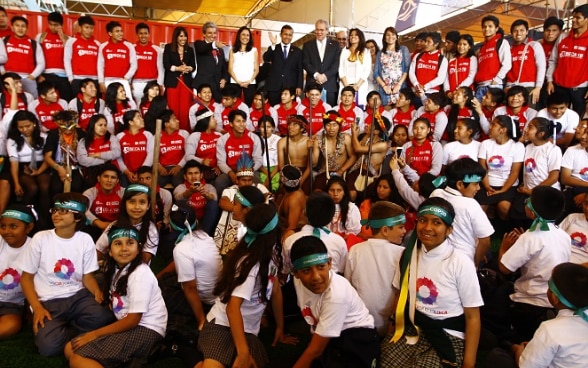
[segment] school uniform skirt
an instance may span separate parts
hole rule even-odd
[[[103,336],[83,346],[74,352],[77,354],[96,361],[105,367],[117,367],[124,363],[129,361],[134,358],[147,358],[152,350],[153,346],[159,341],[163,339],[161,335],[155,331],[142,326],[138,326],[130,330],[124,332]]]
[[[205,359],[212,359],[217,361],[226,366],[231,366],[237,355],[236,348],[234,344],[230,329],[229,327],[218,325],[213,320],[205,323],[201,332],[199,333],[198,346],[203,354]],[[269,363],[269,359],[263,345],[257,336],[249,333],[245,334],[250,353],[259,368],[266,367]]]

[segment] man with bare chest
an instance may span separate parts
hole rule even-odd
[[[356,154],[353,148],[350,135],[340,132],[341,125],[344,119],[340,116],[338,112],[332,110],[323,115],[323,120],[324,130],[313,139],[313,157],[312,155],[313,166],[319,165],[320,169],[316,174],[313,189],[319,189],[324,190],[327,182],[331,176],[339,176],[344,177],[348,170],[352,167],[356,160]],[[349,188],[352,188],[353,184],[352,182]]]
[[[278,141],[278,162],[280,170],[287,165],[291,165],[297,167],[302,173],[300,180],[300,185],[308,195],[310,188],[309,181],[310,169],[308,166],[309,139],[305,134],[308,124],[307,120],[301,115],[292,115],[288,117],[288,130],[287,135]]]

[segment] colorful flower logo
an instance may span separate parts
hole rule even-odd
[[[584,167],[586,168],[581,169],[579,173],[583,181],[588,181],[588,167]]]
[[[20,275],[15,269],[11,268],[7,268],[7,269],[3,271],[0,275],[0,289],[5,290],[10,290],[15,288],[18,286],[20,279]]]
[[[418,278],[416,287],[417,291],[417,299],[422,302],[426,304],[431,305],[435,303],[438,295],[438,292],[435,285],[432,280],[426,278]]]
[[[69,280],[74,272],[75,272],[75,268],[73,263],[68,259],[64,258],[58,260],[55,265],[54,270],[55,275],[60,278],[63,279]]]
[[[117,293],[112,293],[112,309],[114,313],[118,313],[119,312],[123,309],[124,305],[123,301],[119,294]]]
[[[489,166],[494,169],[498,169],[502,167],[503,166],[505,161],[503,157],[499,155],[494,155],[496,156],[491,156],[487,161]]]
[[[570,235],[572,245],[576,247],[581,248],[585,246],[587,242],[587,236],[583,233],[579,232],[575,232]]]
[[[532,173],[535,169],[537,166],[535,160],[532,158],[527,158],[529,159],[525,160],[524,165],[525,171],[528,173]]]

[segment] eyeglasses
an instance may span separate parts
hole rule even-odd
[[[54,214],[56,213],[60,215],[65,215],[69,213],[73,213],[75,214],[79,213],[78,211],[62,208],[57,208],[53,207],[55,208],[51,208],[49,212],[52,214]]]

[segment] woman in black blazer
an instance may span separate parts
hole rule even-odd
[[[194,51],[188,44],[187,32],[184,27],[176,27],[174,30],[171,43],[165,45],[163,56],[163,61],[165,72],[164,85],[166,88],[167,103],[170,109],[173,110],[180,123],[180,129],[184,129],[190,132],[189,123],[189,110],[193,101],[193,93],[190,86],[192,85],[192,73],[196,67]]]

